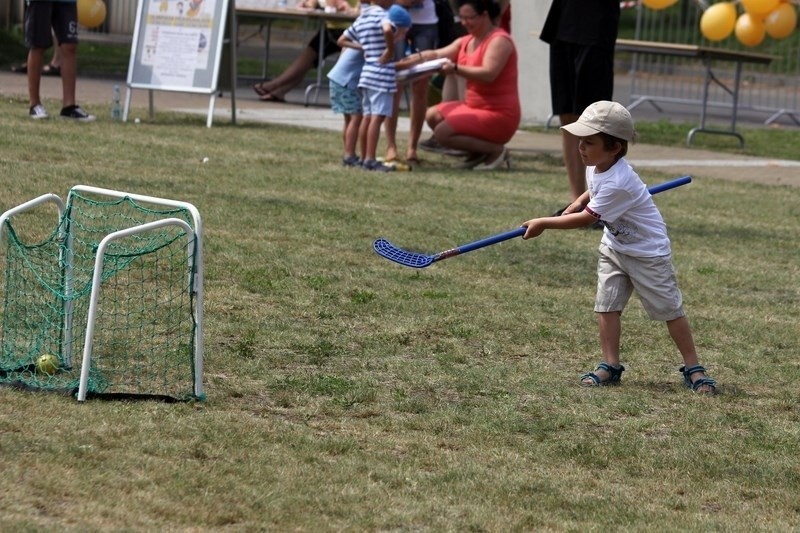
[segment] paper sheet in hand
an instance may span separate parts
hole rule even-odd
[[[399,81],[404,81],[416,79],[427,75],[431,75],[441,69],[444,64],[448,61],[446,58],[439,58],[437,59],[429,60],[404,70],[398,70],[396,76]]]

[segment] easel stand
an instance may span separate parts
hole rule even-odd
[[[126,92],[122,120],[127,122],[133,89],[143,89],[148,91],[149,116],[152,120],[155,114],[154,91],[165,91],[208,95],[209,100],[206,125],[211,128],[218,91],[219,72],[227,21],[232,4],[227,0],[206,0],[198,3],[166,2],[155,0],[139,0],[126,85]]]

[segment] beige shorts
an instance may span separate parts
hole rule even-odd
[[[670,256],[650,257],[635,257],[615,252],[602,243],[599,248],[600,254],[598,265],[598,283],[594,312],[622,312],[635,289],[644,308],[652,320],[667,321],[676,319],[685,315],[682,304],[682,295],[678,287],[675,271]]]

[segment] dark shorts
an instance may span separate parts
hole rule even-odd
[[[323,57],[326,58],[341,51],[341,49],[337,43],[339,38],[345,30],[341,29],[326,28],[325,33],[325,39],[323,53]],[[315,36],[307,45],[314,50],[315,54],[314,64],[318,63],[319,59],[318,57],[320,45],[320,34],[318,31]]]
[[[438,39],[438,24],[421,24],[417,25],[413,25],[409,30],[407,36],[408,40],[411,44],[412,48],[412,52],[435,49],[439,46]]]
[[[399,60],[406,56],[406,51],[405,47],[407,45],[411,54],[418,52],[418,51],[431,50],[438,48],[438,24],[421,24],[419,25],[413,25],[409,30],[407,34],[406,43],[404,46],[395,45],[395,60]]]
[[[558,41],[550,46],[550,77],[552,110],[554,115],[571,114],[579,115],[591,104],[598,101],[612,99],[614,80],[614,51],[596,47],[580,45]]]
[[[52,33],[54,33],[59,44],[73,44],[78,43],[77,4],[73,2],[47,1],[29,1],[26,4],[24,27],[25,43],[27,48],[40,48],[45,49],[53,46]]]

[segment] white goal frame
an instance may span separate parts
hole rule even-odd
[[[194,305],[192,311],[194,316],[193,393],[196,398],[204,398],[203,375],[204,345],[203,340],[203,323],[204,269],[202,237],[202,220],[196,207],[191,203],[84,185],[76,185],[69,191],[84,193],[114,199],[129,199],[138,203],[187,211],[192,219],[192,224],[177,218],[167,218],[122,229],[106,235],[99,244],[96,253],[86,328],[77,401],[85,401],[88,393],[88,381],[91,362],[96,313],[101,289],[103,263],[105,250],[112,241],[171,225],[181,227],[188,235],[187,253],[190,274],[195,282],[188,290],[193,293]],[[62,219],[66,206],[65,202],[56,194],[44,194],[7,211],[0,215],[0,243],[2,239],[2,229],[6,221],[16,215],[48,203],[54,203],[58,210],[58,222]],[[66,365],[72,366],[71,342],[73,313],[71,299],[67,298],[64,304],[64,351],[61,355]],[[65,283],[70,283],[72,265],[71,242],[65,243],[69,253],[60,258],[64,263],[67,274]],[[65,293],[69,294],[70,287],[65,285]]]

